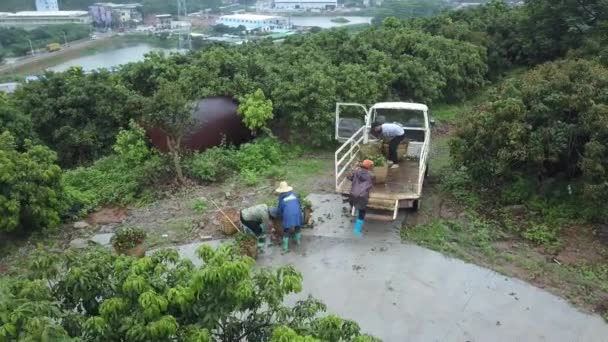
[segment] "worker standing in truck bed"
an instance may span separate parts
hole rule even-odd
[[[399,167],[399,159],[397,153],[398,148],[400,143],[405,139],[405,130],[399,124],[391,123],[387,123],[381,124],[378,122],[374,122],[371,127],[372,131],[375,135],[379,135],[383,137],[387,137],[391,139],[389,143],[389,154],[388,159],[394,164],[390,167],[394,169]]]

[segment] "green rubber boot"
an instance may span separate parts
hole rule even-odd
[[[298,244],[298,247],[301,243],[301,234],[302,233],[298,232],[294,234],[294,238],[297,246]]]
[[[284,251],[288,251],[289,245],[289,238],[288,236],[284,236],[282,241],[283,243],[282,242],[282,247]]]
[[[259,237],[257,241],[257,248],[263,253],[265,249],[266,244],[266,240],[265,235],[263,235]]]

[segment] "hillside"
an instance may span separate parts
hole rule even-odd
[[[258,322],[259,316],[242,319],[241,311],[268,306],[251,298],[269,281],[286,286],[264,294],[264,300],[279,305],[283,294],[301,290],[301,275],[289,267],[276,276],[266,272],[250,281],[248,259],[233,258],[228,249],[201,248],[199,254],[210,266],[199,269],[170,251],[141,259],[114,256],[106,250],[87,249],[87,240],[139,232],[153,248],[220,238],[222,223],[228,224],[216,203],[238,218],[238,210],[254,204],[277,205],[276,182],[287,180],[304,199],[308,193],[333,191],[335,102],[377,103],[385,100],[427,103],[438,124],[434,129],[430,173],[419,213],[407,212],[397,224],[402,239],[524,280],[565,298],[581,309],[608,317],[608,93],[608,41],[604,31],[608,21],[606,1],[534,0],[515,8],[496,0],[481,7],[404,20],[388,16],[381,24],[356,32],[333,30],[287,37],[280,45],[266,39],[237,46],[217,44],[186,54],[149,54],[143,62],[128,64],[115,73],[100,71],[87,74],[77,67],[62,73],[47,72],[39,81],[30,82],[11,95],[0,95],[0,223],[2,263],[14,267],[0,291],[11,295],[11,306],[0,307],[0,326],[4,334],[38,340],[45,332],[88,340],[166,340],[191,335],[208,342],[210,331],[220,341],[222,332],[237,337],[249,331],[247,321]],[[207,126],[198,127],[190,112],[197,99],[220,96],[236,102],[240,121],[255,138],[239,146],[227,142],[201,152],[185,148],[193,127],[213,133]],[[309,333],[321,341],[348,334],[347,341],[369,341],[354,324],[329,315],[329,320],[300,326],[270,318],[268,325],[285,336]],[[383,281],[402,269],[398,263],[377,268]],[[148,134],[152,127],[164,131],[161,149],[151,144]],[[320,218],[321,222],[343,214],[339,197],[326,206],[338,209]],[[45,308],[28,315],[11,315],[21,305]],[[398,310],[390,299],[393,287],[387,282],[382,294],[391,310]],[[305,317],[312,319],[324,306],[310,302]],[[253,328],[262,341],[271,341],[269,328]],[[202,288],[227,297],[226,301],[205,297]],[[367,244],[358,246],[369,254],[385,252]],[[495,330],[503,324],[492,317],[482,317]],[[520,302],[516,293],[492,294],[508,297],[509,303]],[[63,255],[70,245],[88,252]],[[219,317],[200,314],[211,304]],[[366,272],[354,263],[347,266],[348,272]],[[395,238],[393,226],[379,225],[391,232],[387,239]],[[335,230],[350,233],[351,227],[330,227]],[[345,238],[338,243],[368,243]],[[311,241],[335,239],[321,234]],[[112,279],[108,289],[98,279]],[[478,322],[477,312],[465,319]],[[457,274],[457,280],[468,279],[468,274]],[[500,282],[507,281],[485,269]]]

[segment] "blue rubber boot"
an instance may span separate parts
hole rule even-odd
[[[355,223],[354,229],[354,233],[358,236],[361,237],[363,236],[362,229],[364,222],[364,220],[358,219],[357,219]]]

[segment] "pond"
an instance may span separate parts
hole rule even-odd
[[[69,59],[48,69],[60,72],[74,66],[79,66],[86,70],[92,70],[102,68],[109,68],[133,62],[141,61],[147,53],[155,51],[174,52],[179,51],[176,49],[167,49],[159,48],[149,44],[141,43],[129,46],[123,46],[111,48],[91,55],[83,56]]]

